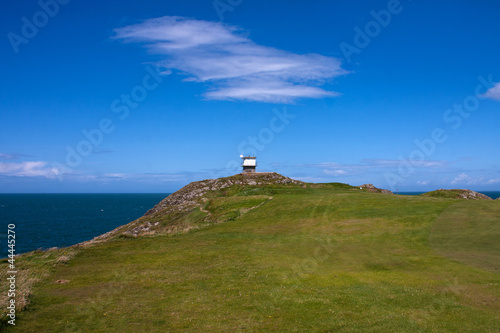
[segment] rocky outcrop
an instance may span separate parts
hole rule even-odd
[[[465,199],[478,199],[489,200],[493,200],[492,198],[488,196],[481,193],[470,190],[465,190],[468,191],[461,196]]]
[[[468,189],[463,189],[465,190],[457,190],[461,192],[458,196],[458,198],[470,200],[492,200],[491,198],[481,193],[476,192]]]
[[[500,197],[499,197],[495,200],[500,200]]]
[[[364,189],[369,192],[379,193],[388,194],[393,194],[393,192],[389,190],[377,188],[372,184],[365,184],[358,186],[360,189]]]
[[[201,206],[200,198],[211,191],[220,191],[235,185],[238,186],[255,186],[275,184],[288,184],[301,185],[305,183],[289,178],[274,172],[272,173],[254,173],[240,174],[230,177],[206,180],[193,182],[187,185],[178,191],[170,195],[148,211],[145,215],[146,216],[165,210],[189,210],[196,206]]]
[[[422,194],[425,196],[436,197],[447,198],[451,198],[471,200],[491,200],[493,199],[481,193],[467,189],[440,189],[433,191]]]
[[[197,208],[204,212],[208,212],[202,208],[211,196],[215,197],[227,195],[223,192],[233,190],[237,192],[238,188],[242,188],[246,186],[254,186],[258,187],[268,185],[299,185],[303,186],[306,183],[274,173],[257,173],[239,174],[229,177],[192,182],[161,201],[140,218],[127,224],[114,229],[102,235],[96,237],[91,240],[80,243],[74,246],[87,246],[103,242],[118,235],[133,237],[157,233],[160,228],[165,233],[173,233],[186,231],[197,227],[193,226],[187,226],[173,227],[167,230],[163,228],[159,222],[155,221],[155,217],[162,216],[178,217]]]

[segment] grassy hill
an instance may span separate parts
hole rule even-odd
[[[439,189],[434,191],[423,193],[422,196],[434,197],[441,198],[453,198],[457,199],[478,200],[491,200],[493,199],[481,193],[465,189]]]
[[[158,205],[142,218],[82,246],[24,255],[18,259],[27,281],[32,277],[30,303],[18,318],[15,329],[25,332],[177,332],[250,332],[254,331],[327,332],[499,332],[500,321],[500,203],[496,201],[471,201],[420,196],[399,196],[371,192],[344,184],[307,184],[273,176],[244,179],[233,176],[220,181],[194,182],[189,189]]]

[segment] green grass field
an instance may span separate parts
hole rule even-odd
[[[78,250],[73,260],[50,267],[34,286],[29,306],[18,315],[15,328],[7,327],[6,331],[39,332],[248,332],[258,331],[287,332],[500,332],[500,201],[475,201],[417,196],[400,196],[356,191],[348,187],[323,185],[315,187],[248,187],[229,196],[209,198],[202,212],[198,209],[182,217],[183,223],[205,226],[184,233],[134,238],[119,237],[95,246]],[[27,267],[48,254],[40,253],[25,257]],[[56,280],[69,280],[59,285]]]

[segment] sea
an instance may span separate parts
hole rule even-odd
[[[15,255],[39,249],[70,246],[93,238],[134,220],[140,217],[156,204],[166,197],[169,193],[155,193],[153,194],[0,194],[0,241],[1,245],[0,258],[7,257],[8,253],[7,241],[10,228],[15,234]]]

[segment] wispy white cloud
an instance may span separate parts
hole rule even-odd
[[[205,82],[211,84],[211,88],[204,96],[209,99],[222,100],[239,100],[278,103],[290,103],[299,98],[321,98],[339,96],[337,92],[329,91],[318,87],[334,78],[349,73],[341,67],[340,59],[314,54],[301,55],[257,44],[248,38],[240,28],[221,23],[167,16],[148,20],[141,23],[116,29],[116,38],[128,42],[144,43],[151,52],[165,56],[158,64],[168,70],[174,69],[187,76],[186,81]]]
[[[461,174],[454,178],[451,182],[451,184],[459,184],[463,183],[463,184],[467,183],[469,184],[473,181],[472,177],[464,173],[461,173]]]
[[[465,173],[461,173],[452,180],[451,183],[453,185],[489,185],[498,184],[500,183],[500,179],[498,178],[489,178],[481,176],[477,177],[474,177],[469,175]]]
[[[328,182],[332,180],[329,178],[319,177],[301,176],[294,176],[293,179],[295,179],[306,182],[319,183]]]
[[[300,167],[317,168],[321,168],[323,174],[334,176],[354,175],[368,172],[385,171],[400,167],[402,161],[393,159],[364,159],[359,162],[361,163],[346,164],[331,162],[317,163],[319,164],[300,165]],[[423,161],[419,162],[418,168],[444,168],[450,164],[451,162],[435,160],[428,161]]]
[[[493,87],[488,90],[482,95],[483,97],[495,100],[500,101],[500,81],[493,86]]]
[[[322,163],[305,165],[301,165],[301,167],[311,168],[316,169],[320,169],[324,175],[333,176],[342,176],[359,174],[364,172],[368,169],[366,165],[356,164],[344,164],[332,162],[326,162]]]
[[[347,174],[347,171],[341,169],[333,170],[328,169],[324,169],[323,172],[324,174],[329,175],[335,176],[339,176]]]
[[[4,176],[27,177],[39,177],[54,178],[57,176],[58,170],[52,167],[48,166],[48,163],[41,161],[33,161],[29,162],[13,163],[0,162],[0,175]]]
[[[416,182],[418,186],[419,185],[424,186],[430,184],[430,181],[429,180],[425,180],[421,181],[420,180]]]
[[[7,154],[0,153],[0,159],[6,160],[10,160],[17,159],[24,157],[33,157],[33,156],[21,154],[17,153]]]
[[[364,159],[360,162],[363,164],[370,167],[399,167],[402,162],[401,160],[387,159]],[[446,161],[432,160],[418,162],[418,167],[424,167],[422,168],[431,167],[440,167],[445,166],[450,163]]]
[[[157,182],[180,181],[184,181],[192,176],[192,174],[188,172],[182,172],[178,173],[107,173],[100,175],[96,175],[92,178],[97,181],[104,181],[108,182],[111,181],[153,181]]]
[[[0,162],[0,176],[5,177],[42,177],[57,180],[64,180],[80,182],[88,182],[107,183],[116,181],[149,182],[185,182],[189,180],[202,179],[207,178],[205,174],[188,172],[170,173],[96,173],[90,174],[68,168],[64,168],[59,165],[55,165],[44,161],[28,161],[18,163],[4,162]]]

